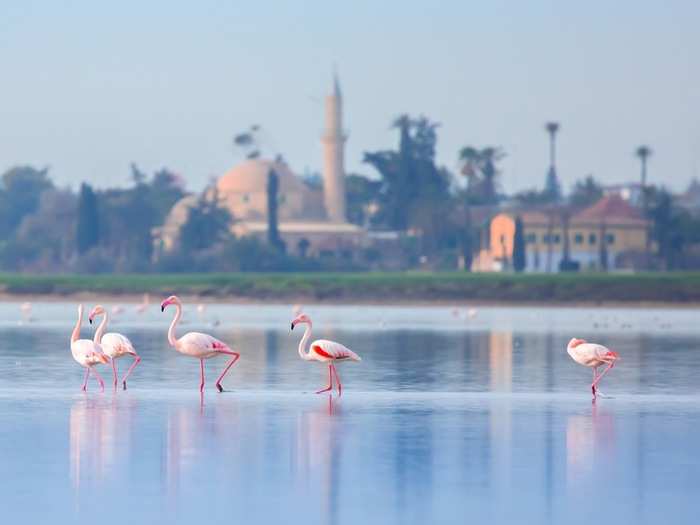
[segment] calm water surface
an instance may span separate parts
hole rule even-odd
[[[294,523],[595,523],[697,523],[700,507],[700,385],[700,317],[691,310],[480,308],[469,317],[466,308],[309,307],[316,335],[339,340],[363,356],[363,363],[338,366],[345,388],[342,398],[313,394],[327,379],[324,367],[299,360],[296,350],[301,333],[289,332],[290,306],[209,306],[200,315],[192,305],[180,332],[199,329],[214,334],[240,350],[242,358],[223,382],[228,391],[218,395],[212,383],[226,362],[221,359],[207,361],[207,390],[200,400],[198,362],[168,348],[165,335],[171,314],[154,307],[141,316],[128,304],[111,327],[130,336],[144,359],[126,391],[100,391],[92,381],[87,395],[79,390],[84,372],[71,358],[68,344],[77,305],[70,303],[33,304],[30,321],[22,320],[18,303],[0,304],[0,506],[4,523],[123,523]],[[610,399],[589,400],[590,371],[574,364],[565,352],[566,342],[574,335],[603,343],[621,353],[622,361],[600,384]],[[109,367],[100,367],[104,379],[111,378]],[[127,357],[119,362],[123,374],[128,364]],[[83,335],[92,333],[86,322]]]

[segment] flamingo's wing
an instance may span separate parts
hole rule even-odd
[[[230,350],[229,346],[225,343],[210,335],[197,332],[189,332],[182,337],[181,341],[188,345],[192,345],[204,350]]]
[[[618,354],[610,350],[606,347],[602,345],[593,343],[586,343],[577,346],[575,350],[576,350],[578,354],[588,361],[603,361],[608,362],[612,359],[613,360],[618,358]]]
[[[617,352],[612,351],[606,347],[602,345],[596,344],[591,344],[594,348],[593,350],[598,358],[605,361],[613,360],[618,358]]]
[[[134,347],[130,340],[124,335],[117,333],[107,333],[102,337],[101,344],[105,349],[110,348],[119,353],[128,353],[133,355],[137,355]]]
[[[356,353],[339,343],[327,340],[317,340],[312,343],[311,348],[315,353],[322,357],[329,358],[340,361],[341,360],[361,361],[361,358]]]
[[[99,345],[90,340],[84,339],[73,342],[71,349],[74,355],[82,359],[85,363],[90,364],[105,363],[109,362],[109,358],[104,353]]]

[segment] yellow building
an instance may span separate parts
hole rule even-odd
[[[561,210],[514,212],[503,212],[496,215],[489,221],[485,247],[480,250],[472,265],[473,271],[500,271],[511,270],[516,216],[522,219],[526,251],[525,272],[557,272],[568,244],[569,259],[578,263],[581,270],[597,270],[606,266],[610,270],[619,270],[634,267],[634,261],[643,256],[647,245],[648,224],[639,211],[617,195],[603,197],[593,205],[568,217]]]

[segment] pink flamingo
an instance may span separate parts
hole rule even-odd
[[[107,364],[110,360],[103,352],[101,346],[97,343],[88,339],[79,339],[83,316],[83,306],[81,303],[78,308],[78,319],[71,336],[71,352],[74,360],[87,369],[82,387],[83,392],[87,390],[87,382],[92,370],[99,383],[102,390],[104,390],[104,382],[99,374],[93,367],[98,364]]]
[[[199,359],[201,373],[200,392],[203,392],[204,386],[204,360],[221,354],[225,354],[233,356],[215,383],[219,392],[223,392],[223,388],[220,383],[228,371],[239,358],[240,354],[231,350],[225,343],[207,334],[195,332],[190,332],[186,334],[179,339],[175,338],[175,329],[182,315],[182,307],[181,302],[177,296],[171,296],[162,302],[161,307],[161,311],[165,311],[166,307],[171,304],[175,304],[176,308],[176,314],[172,321],[168,331],[168,343],[179,352]]]
[[[147,292],[143,295],[143,299],[141,304],[137,305],[136,310],[137,313],[144,313],[148,308],[150,304],[150,296]]]
[[[329,369],[329,383],[327,387],[316,392],[317,394],[333,390],[333,376],[334,374],[338,384],[337,389],[340,396],[342,392],[342,385],[336,369],[334,363],[344,361],[361,361],[361,358],[355,353],[343,345],[339,343],[327,340],[317,340],[311,343],[310,349],[307,353],[306,349],[311,336],[312,322],[309,316],[302,313],[292,321],[291,326],[292,331],[297,324],[307,324],[306,328],[298,348],[299,354],[302,359],[308,361],[315,360],[324,363],[328,363]]]
[[[140,363],[141,359],[130,340],[125,336],[121,334],[112,332],[104,334],[108,323],[108,312],[100,305],[96,305],[89,315],[89,321],[91,325],[96,316],[103,315],[102,321],[95,332],[93,341],[102,347],[103,351],[111,360],[113,372],[113,385],[116,389],[118,378],[116,364],[116,359],[128,355],[134,356],[134,360],[127,372],[122,381],[123,389],[127,389],[127,380],[136,366]]]
[[[591,387],[594,400],[597,395],[597,388],[598,384],[602,378],[615,364],[619,357],[618,353],[610,350],[602,345],[590,343],[582,339],[572,338],[567,346],[567,351],[574,361],[584,366],[593,367],[593,380]],[[601,374],[598,374],[598,366],[608,365]]]

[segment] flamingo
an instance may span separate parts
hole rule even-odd
[[[355,353],[343,345],[339,343],[327,340],[317,340],[311,343],[310,349],[307,353],[306,348],[311,335],[312,321],[308,315],[302,313],[291,322],[292,331],[297,324],[307,324],[305,331],[298,348],[299,354],[302,359],[308,361],[315,360],[324,363],[328,363],[329,369],[329,383],[327,387],[316,392],[316,394],[333,390],[333,375],[336,375],[338,395],[342,394],[342,385],[334,363],[344,361],[361,361],[361,358]]]
[[[32,316],[32,302],[25,302],[20,305],[21,317],[19,324],[30,323],[34,321],[34,319]]]
[[[123,306],[119,305],[114,305],[112,308],[111,312],[116,318],[116,316],[121,314],[125,311]]]
[[[137,313],[144,313],[148,308],[150,304],[150,296],[147,292],[143,295],[143,299],[141,304],[137,305],[136,310]]]
[[[593,380],[591,387],[594,401],[597,395],[597,388],[598,384],[602,378],[614,365],[619,358],[618,353],[610,350],[604,346],[599,344],[589,343],[583,339],[572,338],[567,346],[567,351],[574,361],[584,366],[593,368]],[[601,374],[598,374],[598,366],[608,365]]]
[[[104,334],[108,323],[108,312],[100,305],[96,305],[89,315],[89,321],[91,325],[97,316],[103,315],[102,321],[95,332],[94,337],[94,342],[102,347],[103,351],[111,360],[113,372],[113,386],[117,388],[118,378],[116,364],[116,359],[130,354],[134,359],[122,381],[123,389],[127,389],[127,380],[136,366],[140,363],[141,359],[130,340],[125,336],[121,334],[112,332]]]
[[[200,380],[200,392],[203,392],[204,386],[204,360],[221,354],[225,354],[233,356],[215,383],[219,392],[223,392],[223,388],[220,383],[228,371],[239,358],[240,354],[231,350],[228,345],[210,335],[196,332],[190,332],[178,339],[175,336],[175,329],[182,315],[182,304],[178,297],[173,295],[164,300],[161,304],[161,311],[164,312],[167,306],[174,304],[176,308],[176,314],[172,321],[168,331],[168,343],[180,353],[200,359],[201,382]]]
[[[100,344],[88,339],[79,339],[83,316],[83,306],[81,303],[78,308],[78,319],[71,336],[71,352],[74,359],[82,366],[86,367],[86,372],[82,390],[86,392],[88,379],[91,371],[94,373],[102,390],[104,390],[104,382],[99,374],[93,367],[98,364],[108,364],[109,358],[102,350]]]

